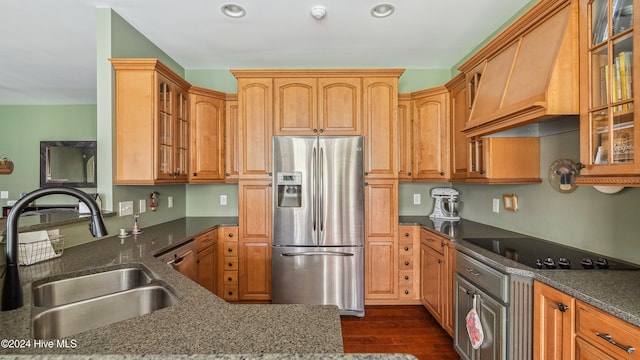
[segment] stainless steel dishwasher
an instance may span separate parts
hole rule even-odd
[[[461,357],[466,360],[491,359],[512,359],[527,360],[532,358],[532,279],[513,274],[506,274],[464,253],[457,251],[456,256],[455,297],[455,326],[454,347]],[[476,299],[476,310],[479,316],[485,339],[478,349],[473,349],[466,327],[466,315],[472,309],[474,295]]]
[[[194,241],[192,239],[172,249],[157,255],[156,257],[189,278],[195,281],[196,279],[196,263],[195,252],[193,251]]]

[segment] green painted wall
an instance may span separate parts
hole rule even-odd
[[[6,154],[14,163],[14,173],[6,175],[0,175],[0,190],[9,191],[9,199],[0,199],[0,206],[5,206],[8,200],[17,200],[21,192],[29,192],[40,187],[40,141],[96,141],[96,105],[43,105],[35,106],[19,105],[17,106],[0,106],[0,156]],[[77,203],[67,196],[47,196],[36,202],[43,204],[51,203],[62,204]],[[95,189],[82,189],[89,192],[95,192]]]
[[[214,69],[204,70],[193,70],[187,69],[185,72],[185,79],[192,85],[211,89],[226,93],[232,94],[237,93],[237,80],[229,70],[224,69],[218,70]]]

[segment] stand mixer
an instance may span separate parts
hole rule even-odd
[[[452,221],[460,220],[458,208],[458,200],[459,192],[452,188],[433,188],[431,191],[431,196],[435,199],[434,204],[434,208],[429,217],[433,219]]]

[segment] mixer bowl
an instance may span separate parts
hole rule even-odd
[[[442,209],[445,216],[450,217],[458,217],[459,215],[459,203],[457,199],[455,198],[443,198],[442,201]]]

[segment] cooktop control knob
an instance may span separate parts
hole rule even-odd
[[[592,260],[589,258],[584,258],[581,260],[581,264],[583,268],[588,269],[592,269],[594,268],[594,264]]]
[[[571,267],[571,263],[569,259],[564,257],[560,257],[558,261],[558,264],[561,269],[570,269]]]
[[[547,257],[544,261],[543,263],[547,269],[554,269],[557,267],[555,262],[551,257]]]
[[[595,263],[598,268],[603,269],[608,269],[609,267],[608,261],[604,258],[598,258]]]
[[[536,261],[535,265],[537,269],[542,269],[544,267],[543,263],[540,259],[536,259]]]

